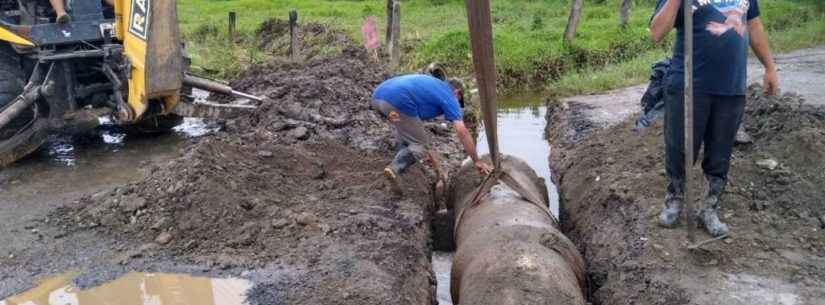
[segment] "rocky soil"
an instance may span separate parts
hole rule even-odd
[[[732,228],[733,236],[725,240],[707,244],[696,250],[688,250],[685,225],[671,231],[657,226],[657,216],[664,197],[663,130],[661,122],[640,135],[632,131],[632,119],[609,128],[591,121],[582,105],[573,102],[552,105],[548,115],[548,134],[554,146],[551,160],[558,174],[565,231],[578,244],[588,263],[588,275],[592,285],[591,301],[596,304],[824,304],[825,300],[825,222],[823,215],[825,175],[825,109],[805,103],[797,96],[767,97],[755,86],[748,97],[744,127],[753,139],[736,147],[733,158],[730,184],[723,198],[721,216]],[[694,186],[695,198],[700,198],[702,189]],[[699,240],[710,238],[702,230]],[[693,173],[698,181],[700,174],[697,168]]]
[[[403,197],[391,196],[381,172],[392,157],[393,138],[388,125],[367,106],[372,89],[389,75],[381,64],[373,62],[360,50],[346,49],[335,56],[312,59],[304,63],[274,62],[248,70],[232,85],[240,90],[267,97],[257,114],[225,122],[223,130],[186,147],[180,158],[151,166],[146,179],[86,196],[51,214],[47,221],[65,229],[68,235],[92,233],[102,238],[118,240],[125,250],[122,263],[128,265],[132,259],[150,257],[170,257],[186,263],[213,269],[238,270],[242,275],[258,274],[250,302],[262,304],[430,304],[434,299],[434,277],[431,271],[430,220],[434,204],[430,173],[418,164],[401,177],[405,193]],[[458,145],[449,132],[438,124],[433,124],[437,152],[441,153],[445,168],[457,168],[460,156]]]

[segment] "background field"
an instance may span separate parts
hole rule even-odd
[[[647,79],[650,63],[666,56],[673,42],[654,44],[648,39],[647,25],[656,0],[634,0],[629,27],[619,28],[619,0],[585,0],[582,19],[576,40],[570,45],[565,45],[561,39],[569,12],[570,0],[492,0],[496,49],[501,91],[541,90],[558,95],[590,93],[640,83]],[[276,17],[285,19],[290,9],[298,9],[302,22],[320,22],[349,34],[354,41],[361,41],[360,26],[366,16],[377,16],[383,32],[386,0],[343,1],[337,0],[178,0],[182,28],[197,69],[214,76],[231,78],[250,65],[264,61],[273,56],[284,55],[262,50],[256,43],[256,31],[264,20]],[[445,64],[453,74],[466,75],[470,72],[469,44],[463,0],[402,0],[402,44],[405,51],[401,71],[412,71],[435,61]],[[772,47],[779,52],[811,46],[825,42],[825,0],[761,0],[760,4],[763,19],[770,33]],[[230,10],[238,13],[239,42],[229,45],[227,37],[227,15]],[[340,44],[321,46],[330,49],[341,48]]]

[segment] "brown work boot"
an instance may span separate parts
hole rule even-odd
[[[399,196],[403,195],[403,191],[399,183],[397,174],[390,167],[386,167],[384,170],[384,174],[388,181],[390,185],[390,189],[392,190],[395,195],[399,195]]]
[[[67,24],[71,22],[71,16],[65,13],[64,14],[58,15],[56,21],[59,24]]]

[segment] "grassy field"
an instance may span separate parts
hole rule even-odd
[[[650,63],[667,56],[671,42],[655,45],[647,38],[647,23],[653,10],[654,0],[634,0],[630,24],[625,30],[618,26],[619,0],[585,0],[582,20],[576,40],[572,45],[563,45],[561,38],[569,10],[569,0],[492,0],[500,90],[543,90],[559,95],[590,93],[643,82],[648,76]],[[345,1],[339,0],[179,0],[178,4],[182,29],[196,66],[211,74],[230,78],[249,65],[264,61],[273,55],[258,49],[255,33],[262,21],[274,17],[286,18],[290,9],[299,10],[302,22],[320,22],[346,32],[356,41],[360,40],[360,26],[366,16],[376,15],[383,30],[386,2],[382,0]],[[435,61],[445,64],[453,74],[466,75],[471,71],[467,27],[463,0],[402,0],[402,43],[405,51],[402,70],[411,71]],[[825,43],[825,0],[764,0],[760,2],[763,18],[769,31],[773,48],[778,52]],[[227,13],[231,10],[238,12],[238,26],[241,38],[236,45],[228,45],[226,35]]]

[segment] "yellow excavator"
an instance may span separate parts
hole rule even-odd
[[[101,117],[108,117],[117,125],[137,127],[142,130],[168,130],[181,120],[175,110],[187,101],[184,90],[193,88],[233,95],[260,101],[260,98],[235,91],[224,84],[185,74],[189,64],[184,53],[177,20],[176,0],[64,0],[69,17],[57,23],[57,15],[48,0],[0,0],[0,169],[29,154],[45,143],[50,134],[78,131],[97,127]]]

